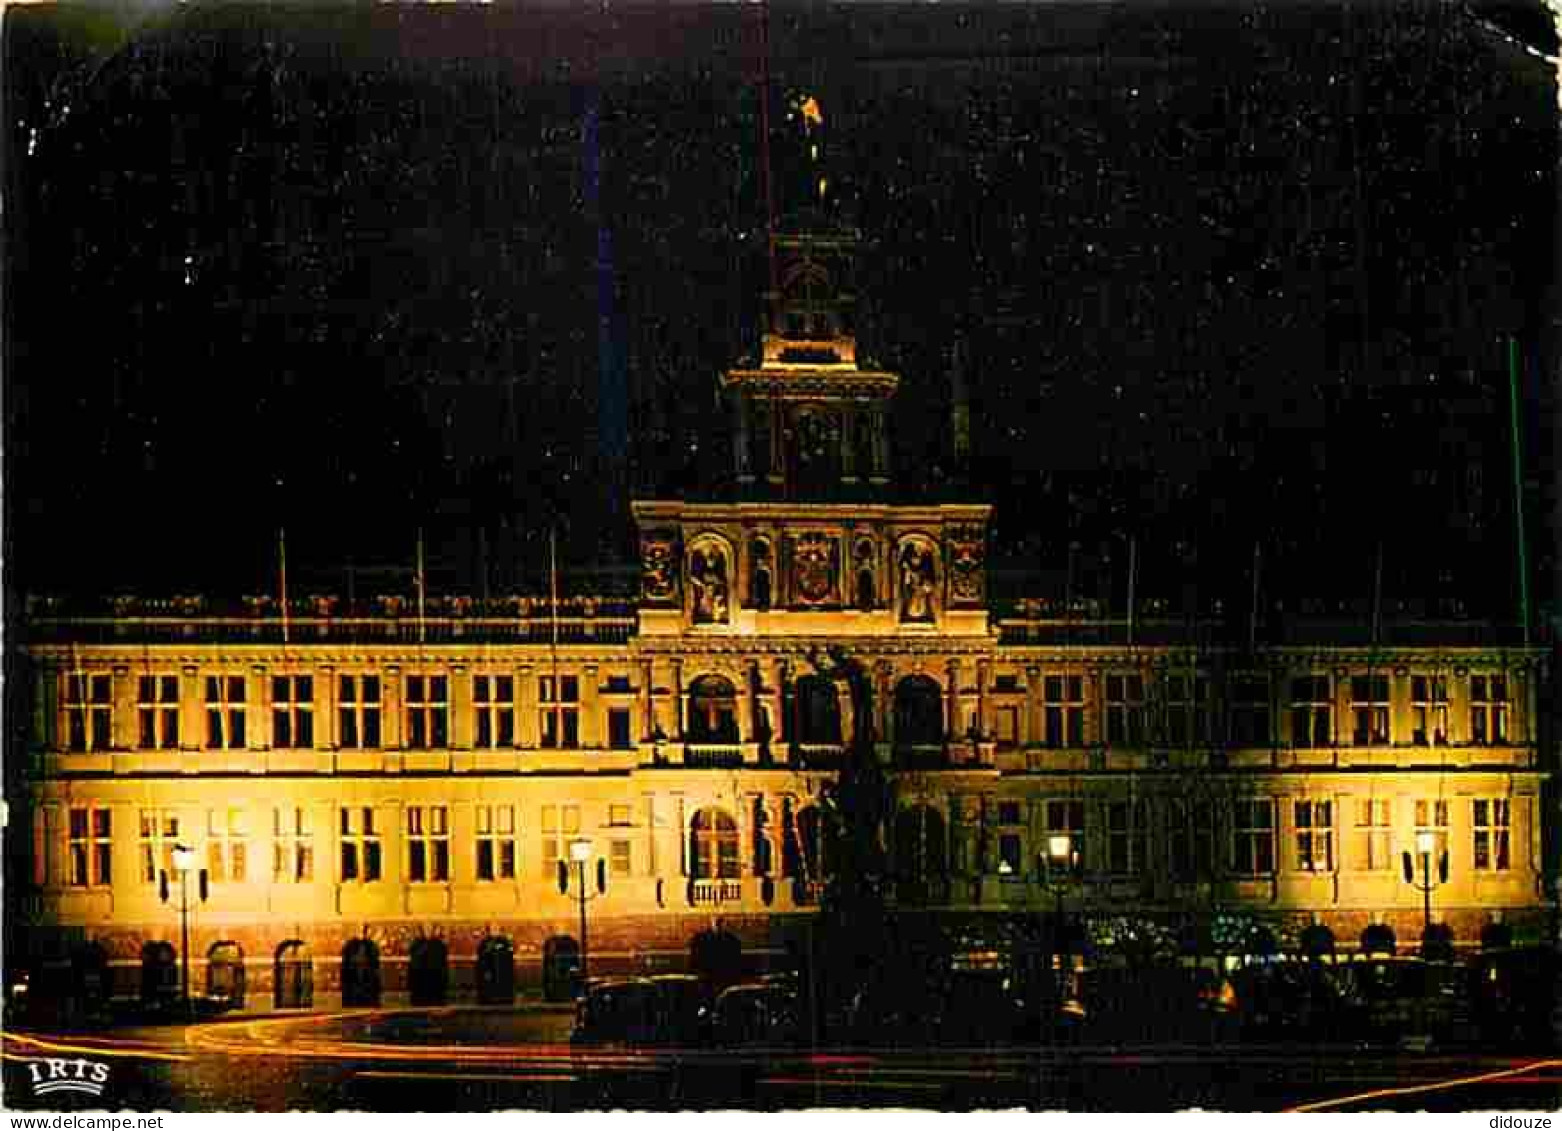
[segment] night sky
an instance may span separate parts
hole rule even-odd
[[[405,591],[421,528],[432,590],[475,593],[543,589],[548,526],[560,528],[569,588],[628,585],[629,495],[717,492],[732,461],[715,376],[755,346],[764,263],[759,8],[746,6],[309,6],[191,5],[169,10],[31,6],[5,11],[5,495],[9,592],[244,594],[272,590],[282,525],[293,592]],[[865,235],[859,282],[866,353],[905,378],[893,422],[901,498],[994,501],[995,592],[1060,595],[1068,571],[1078,592],[1122,603],[1129,538],[1136,540],[1139,592],[1183,603],[1246,599],[1257,544],[1269,601],[1370,597],[1381,544],[1384,599],[1456,597],[1474,611],[1512,616],[1515,600],[1508,341],[1517,342],[1531,547],[1540,598],[1547,597],[1555,398],[1546,373],[1557,170],[1554,71],[1520,44],[1557,51],[1537,4],[1337,3],[772,6],[769,97],[777,197],[790,199],[788,97],[817,96],[841,210]],[[972,458],[962,467],[949,439],[953,367],[963,362],[972,405]]]

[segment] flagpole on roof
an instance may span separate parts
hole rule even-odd
[[[285,527],[279,527],[278,535],[279,547],[279,596],[281,615],[281,626],[282,642],[285,647],[289,642],[289,623],[285,534]]]

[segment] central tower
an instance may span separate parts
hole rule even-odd
[[[640,534],[642,575],[640,626],[642,637],[679,636],[683,647],[700,647],[699,639],[732,635],[767,638],[783,648],[787,638],[837,639],[928,635],[988,638],[985,581],[988,505],[891,502],[888,410],[901,382],[897,374],[865,364],[858,351],[855,274],[860,235],[830,214],[830,185],[819,164],[823,114],[812,97],[792,107],[800,125],[803,197],[785,228],[770,239],[771,277],[759,353],[722,373],[720,383],[732,426],[737,501],[636,501],[632,506]]]

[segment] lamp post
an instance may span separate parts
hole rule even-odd
[[[1428,957],[1429,937],[1431,922],[1431,893],[1436,887],[1448,882],[1449,862],[1447,848],[1438,857],[1438,879],[1434,882],[1432,875],[1432,859],[1436,845],[1436,835],[1427,829],[1416,833],[1416,853],[1422,862],[1422,880],[1416,881],[1412,853],[1406,850],[1402,855],[1403,876],[1406,882],[1423,894],[1423,924],[1422,947],[1423,957]]]
[[[193,849],[181,843],[175,845],[171,853],[171,863],[179,881],[179,904],[181,920],[181,999],[183,1010],[187,1018],[192,1017],[192,1005],[190,993],[189,924],[189,875],[195,868],[196,854]],[[208,874],[206,869],[200,869],[199,874],[198,892],[202,903],[208,898]],[[169,897],[167,871],[160,872],[160,894],[163,902],[167,902]]]
[[[587,891],[587,864],[591,857],[592,841],[585,837],[579,837],[570,842],[569,849],[570,860],[574,862],[578,883],[578,899],[580,934],[580,976],[582,991],[587,986],[589,963],[586,904],[593,896]],[[558,880],[561,894],[568,894],[570,884],[569,867],[566,861],[560,860],[558,864]],[[597,862],[597,895],[605,894],[606,882],[606,861],[599,858]]]
[[[1055,897],[1055,949],[1058,960],[1058,1004],[1060,1008],[1068,998],[1071,958],[1064,915],[1065,911],[1064,902],[1066,885],[1078,869],[1079,857],[1071,835],[1064,833],[1055,833],[1048,837],[1044,864],[1042,870],[1044,886],[1051,889]]]

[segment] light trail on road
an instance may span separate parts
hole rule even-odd
[[[1550,1059],[1529,1063],[1510,1069],[1413,1085],[1379,1088],[1342,1097],[1291,1107],[1287,1111],[1301,1113],[1322,1111],[1377,1099],[1384,1099],[1421,1094],[1498,1081],[1513,1083],[1515,1078],[1527,1073],[1536,1073],[1544,1069],[1562,1067],[1562,1060]]]
[[[73,1055],[112,1058],[147,1059],[180,1062],[188,1062],[193,1058],[188,1054],[169,1052],[166,1048],[115,1038],[88,1038],[73,1042],[58,1040],[48,1040],[7,1031],[0,1031],[0,1041],[8,1046],[15,1045],[34,1048],[43,1053],[64,1053]],[[21,1060],[28,1058],[13,1054],[7,1049],[4,1054],[4,1059]]]

